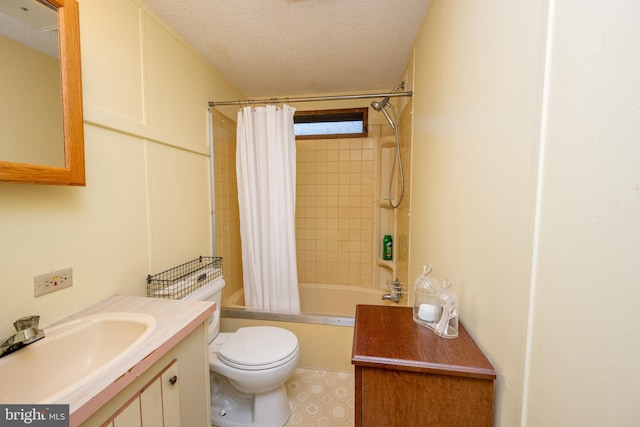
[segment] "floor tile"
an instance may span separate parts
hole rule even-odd
[[[297,368],[291,378],[286,382],[286,386],[292,412],[286,427],[323,427],[336,426],[345,427],[354,426],[354,373]]]

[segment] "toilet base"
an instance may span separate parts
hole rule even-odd
[[[254,395],[242,393],[233,388],[226,378],[213,372],[211,378],[211,413],[213,425],[219,427],[281,427],[285,425],[290,415],[289,401],[284,384],[279,387],[268,392]]]

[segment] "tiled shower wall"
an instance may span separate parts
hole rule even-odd
[[[382,125],[371,125],[368,138],[315,140],[297,140],[297,190],[296,223],[298,274],[300,282],[339,284],[370,287],[375,286],[375,260],[381,247],[374,234],[375,141],[384,133]],[[214,140],[216,239],[217,255],[224,257],[224,274],[227,285],[222,293],[225,299],[242,287],[242,272],[241,249],[235,168],[236,122],[213,110]],[[397,276],[406,284],[410,161],[410,142],[402,142],[401,146],[405,173],[405,198],[400,208],[396,244]],[[409,108],[405,108],[402,116],[401,137],[403,141],[411,141]]]
[[[297,141],[297,164],[296,231],[299,283],[321,283],[373,286],[373,262],[374,142],[373,138],[347,138],[343,139],[318,139]]]
[[[405,284],[405,287],[411,295],[413,292],[413,283],[416,278],[408,278],[409,241],[411,196],[412,155],[412,101],[410,101],[404,108],[399,118],[399,136],[400,148],[404,177],[404,196],[402,202],[398,208],[397,217],[397,223],[395,249],[396,274],[401,283]]]
[[[223,256],[223,266],[226,285],[223,291],[223,299],[227,298],[242,287],[243,280],[242,269],[238,198],[235,161],[236,157],[236,122],[221,114],[213,109],[214,149],[215,210],[216,256]]]

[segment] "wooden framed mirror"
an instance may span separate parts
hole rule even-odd
[[[60,85],[62,120],[63,160],[57,165],[32,163],[28,161],[16,161],[0,158],[0,181],[11,182],[85,186],[84,131],[81,72],[79,23],[79,12],[77,0],[32,0],[51,7],[57,14],[58,24],[57,28],[59,45]],[[33,117],[29,122],[29,126],[38,126],[37,117]],[[11,144],[15,141],[0,140],[0,144]],[[37,98],[28,101],[35,103],[40,102]],[[7,99],[0,99],[0,102],[12,102]],[[11,84],[11,82],[0,82],[0,84]],[[23,10],[29,6],[19,6]]]

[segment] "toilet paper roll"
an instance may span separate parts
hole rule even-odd
[[[429,322],[433,322],[435,319],[435,306],[431,304],[420,304],[418,312],[418,317],[422,320]]]

